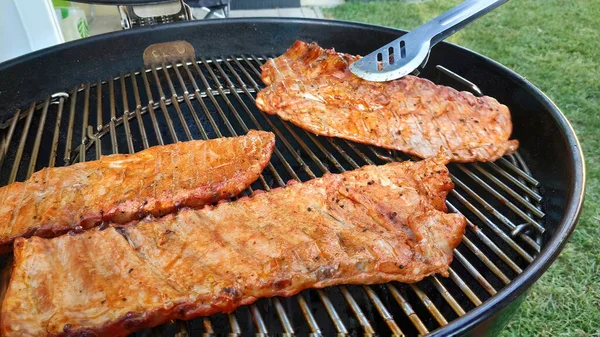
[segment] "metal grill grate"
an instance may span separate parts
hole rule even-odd
[[[273,131],[277,136],[277,145],[271,162],[262,175],[244,194],[250,194],[257,189],[268,190],[282,185],[290,179],[305,181],[328,172],[340,172],[366,165],[406,159],[402,154],[338,139],[315,136],[275,117],[261,113],[254,105],[255,94],[261,89],[260,66],[268,57],[251,55],[201,59],[196,62],[168,64],[74,87],[67,93],[57,93],[16,113],[12,119],[0,126],[0,186],[25,179],[41,168],[92,160],[112,153],[132,153],[151,146],[193,139],[203,139],[244,134],[251,128]],[[542,246],[543,214],[540,204],[542,197],[524,161],[518,153],[503,158],[494,163],[452,164],[450,170],[456,187],[447,200],[450,211],[463,213],[469,221],[462,244],[455,250],[449,278],[434,276],[413,285],[394,283],[372,286],[344,286],[305,291],[291,298],[264,299],[228,315],[217,315],[185,322],[177,322],[141,332],[137,335],[250,335],[255,334],[348,335],[420,335],[435,330],[478,306],[511,282],[534,258]],[[475,94],[481,94],[474,84],[445,68],[438,66],[439,77],[452,85],[471,88]]]

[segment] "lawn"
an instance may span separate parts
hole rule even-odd
[[[523,75],[549,95],[567,116],[577,133],[585,153],[587,176],[587,191],[583,214],[570,241],[558,259],[534,286],[528,297],[501,336],[600,336],[600,248],[597,240],[600,236],[600,69],[600,0],[512,0],[451,37],[450,41],[469,48],[494,59]],[[430,0],[393,2],[349,3],[324,11],[326,15],[338,19],[365,22],[406,29],[410,29],[432,18],[460,2],[459,0]]]

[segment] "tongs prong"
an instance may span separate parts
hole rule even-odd
[[[467,0],[452,9],[432,20],[420,26],[408,33],[351,64],[350,69],[355,75],[370,81],[382,82],[400,78],[411,73],[426,64],[431,47],[448,37],[483,15],[509,0]]]

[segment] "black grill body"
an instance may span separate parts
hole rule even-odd
[[[176,141],[243,134],[249,128],[277,129],[279,155],[273,155],[274,172],[265,171],[264,180],[271,188],[290,178],[304,181],[327,171],[338,172],[371,163],[382,164],[390,160],[406,159],[400,154],[338,140],[317,138],[272,116],[265,116],[254,107],[255,93],[262,88],[259,66],[268,58],[280,55],[296,40],[315,41],[323,47],[363,55],[403,34],[400,30],[354,23],[301,19],[234,19],[170,24],[108,34],[53,47],[0,64],[0,169],[0,187],[15,180],[21,181],[42,167],[95,159],[101,154],[134,152],[149,146]],[[193,335],[226,334],[233,331],[243,335],[288,333],[330,336],[344,332],[350,335],[430,334],[437,335],[465,334],[474,336],[493,335],[502,328],[529,288],[556,258],[575,226],[583,202],[584,174],[582,152],[571,126],[555,105],[541,92],[522,77],[490,59],[451,44],[437,44],[421,76],[461,90],[473,90],[474,83],[482,93],[496,98],[511,109],[514,127],[513,137],[521,142],[518,155],[504,158],[494,164],[450,165],[458,191],[449,197],[450,210],[464,213],[472,223],[451,267],[457,274],[449,279],[431,278],[414,286],[396,284],[367,287],[353,286],[307,291],[292,299],[264,299],[251,306],[241,308],[234,314],[174,323],[139,335],[186,333]],[[174,63],[145,67],[142,56],[148,45],[184,39],[194,47],[198,59],[187,63]],[[253,189],[265,188],[257,182]]]

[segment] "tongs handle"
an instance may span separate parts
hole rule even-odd
[[[467,0],[430,21],[416,28],[407,34],[415,36],[420,34],[420,37],[431,41],[430,47],[443,40],[466,26],[478,18],[508,1],[509,0]]]

